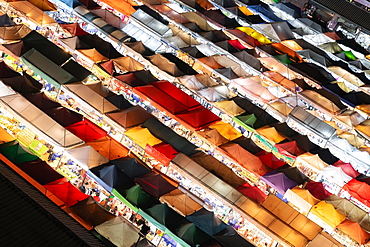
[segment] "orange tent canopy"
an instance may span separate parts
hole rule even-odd
[[[125,1],[107,0],[103,0],[101,1],[113,8],[119,12],[128,16],[132,15],[136,10],[131,6],[133,6],[138,5],[133,1],[129,1],[131,0]]]
[[[348,235],[360,244],[365,244],[370,238],[370,234],[363,230],[359,224],[355,222],[354,222],[347,219],[345,220],[336,227],[343,232]]]
[[[106,136],[91,142],[86,143],[92,147],[99,153],[106,158],[110,160],[112,160],[124,157],[128,155],[129,151],[128,149],[121,144],[115,140],[107,136]]]

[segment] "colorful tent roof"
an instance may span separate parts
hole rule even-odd
[[[249,183],[244,183],[246,184],[240,185],[237,189],[238,191],[245,195],[250,199],[259,204],[261,204],[266,200],[267,196],[264,192],[261,191],[258,187],[250,185]]]
[[[340,224],[340,223],[346,219],[346,217],[335,209],[333,205],[329,204],[324,201],[320,201],[319,203],[312,207],[310,213],[311,213],[317,216],[326,223],[333,228]]]
[[[189,244],[189,245],[194,246],[201,244],[205,242],[209,239],[209,236],[201,230],[193,223],[186,223],[175,230],[175,234]]]
[[[352,238],[357,242],[360,244],[365,244],[370,238],[370,234],[363,230],[359,224],[350,220],[346,219],[337,226],[337,228]]]
[[[131,127],[140,124],[144,122],[148,119],[152,117],[152,115],[139,106],[134,106],[129,108],[122,111],[112,113],[108,113],[107,115],[118,123],[124,127]]]
[[[134,205],[140,208],[145,208],[150,207],[157,202],[155,197],[154,197],[147,193],[146,193],[138,184],[125,191],[125,196],[128,201]]]
[[[151,133],[147,128],[143,128],[139,126],[135,127],[134,127],[125,132],[125,135],[132,139],[133,141],[143,148],[145,148],[147,144],[153,146],[162,142],[161,140],[157,138],[153,135]]]
[[[85,145],[80,146],[70,149],[67,150],[68,153],[77,160],[78,160],[79,164],[83,166],[83,168],[87,170],[88,169],[107,163],[109,160],[94,150],[94,148],[85,144]]]
[[[95,124],[89,120],[85,119],[81,121],[65,127],[67,129],[74,134],[86,142],[90,142],[101,138],[106,136],[107,134],[105,131]]]
[[[285,165],[285,162],[284,162],[279,159],[271,152],[266,152],[266,153],[262,155],[258,155],[258,157],[262,162],[264,164],[269,167],[273,170],[275,170]]]
[[[136,178],[133,180],[137,183],[148,193],[153,196],[158,198],[163,195],[175,189],[176,189],[176,187],[160,174],[152,172],[151,172]]]
[[[147,145],[145,148],[145,150],[148,154],[152,156],[165,165],[168,165],[171,160],[175,157],[178,152],[169,144],[162,143],[154,146]]]
[[[226,228],[227,226],[226,224],[214,215],[214,213],[203,208],[196,212],[192,214],[187,216],[186,219],[195,224],[198,228],[202,230],[210,236],[214,236],[215,235]]]
[[[96,202],[92,197],[88,197],[88,198],[73,205],[65,210],[69,213],[72,213],[76,215],[84,221],[84,222],[93,227],[101,224],[105,222],[114,218],[116,217],[110,213]]]
[[[18,167],[37,182],[42,185],[63,178],[63,176],[61,175],[56,171],[49,165],[44,161],[38,159],[36,160],[27,162],[20,164],[17,165]]]
[[[2,154],[13,163],[17,165],[18,164],[20,164],[38,159],[38,157],[34,155],[19,143],[19,142],[15,140],[6,143],[0,144],[0,153]]]
[[[118,159],[109,161],[109,163],[114,165],[121,171],[129,177],[133,179],[140,176],[144,175],[150,172],[150,170],[146,167],[138,162],[137,159],[128,157]]]
[[[185,216],[189,215],[197,211],[202,208],[202,205],[197,202],[194,200],[188,195],[182,192],[178,189],[176,189],[160,197],[160,201],[163,202],[167,203],[168,206],[172,208],[177,212],[182,215]]]
[[[171,228],[178,225],[178,222],[183,219],[183,218],[184,217],[177,213],[172,209],[165,203],[161,203],[161,204],[154,205],[153,207],[147,209],[146,212],[156,220],[160,223],[167,227]]]
[[[282,173],[275,171],[271,171],[273,172],[270,172],[261,177],[261,180],[276,190],[281,194],[284,195],[287,190],[290,189],[295,188],[293,187],[297,186],[297,183],[293,181],[286,176]]]
[[[65,177],[56,180],[43,185],[46,189],[52,193],[66,204],[68,207],[73,205],[88,198],[89,196],[85,194],[71,184]]]
[[[352,179],[346,184],[342,187],[345,190],[349,192],[349,194],[366,205],[369,206],[370,206],[370,185],[364,182],[361,182],[355,179]]]
[[[317,182],[311,181],[306,184],[306,187],[312,195],[316,198],[320,200],[324,200],[325,199],[331,195],[331,193],[330,193],[326,190],[321,182]]]
[[[210,125],[209,128],[214,129],[216,129],[222,136],[228,140],[233,140],[238,138],[242,136],[242,135],[240,132],[236,131],[234,127],[228,123],[225,123],[221,121],[218,122]]]

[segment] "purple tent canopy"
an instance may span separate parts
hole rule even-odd
[[[270,172],[261,177],[261,180],[276,190],[281,194],[284,195],[287,190],[290,189],[291,189],[298,185],[297,183],[291,180],[286,176],[282,173],[275,171],[271,171],[273,172]]]

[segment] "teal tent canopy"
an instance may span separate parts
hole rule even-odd
[[[143,190],[141,189],[140,185],[136,185],[130,188],[131,189],[126,190],[126,199],[132,204],[140,208],[146,208],[151,206],[158,202],[156,198],[150,195]]]
[[[169,207],[166,203],[161,203],[163,204],[158,204],[146,210],[146,212],[158,222],[164,225],[164,226],[172,228],[173,226],[177,226],[178,222],[183,219],[183,216],[182,216]]]

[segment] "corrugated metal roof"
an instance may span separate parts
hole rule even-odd
[[[3,163],[0,161],[0,193],[2,197],[0,201],[0,242],[2,246],[66,246],[70,247],[77,246],[106,246],[80,225],[27,182]]]

